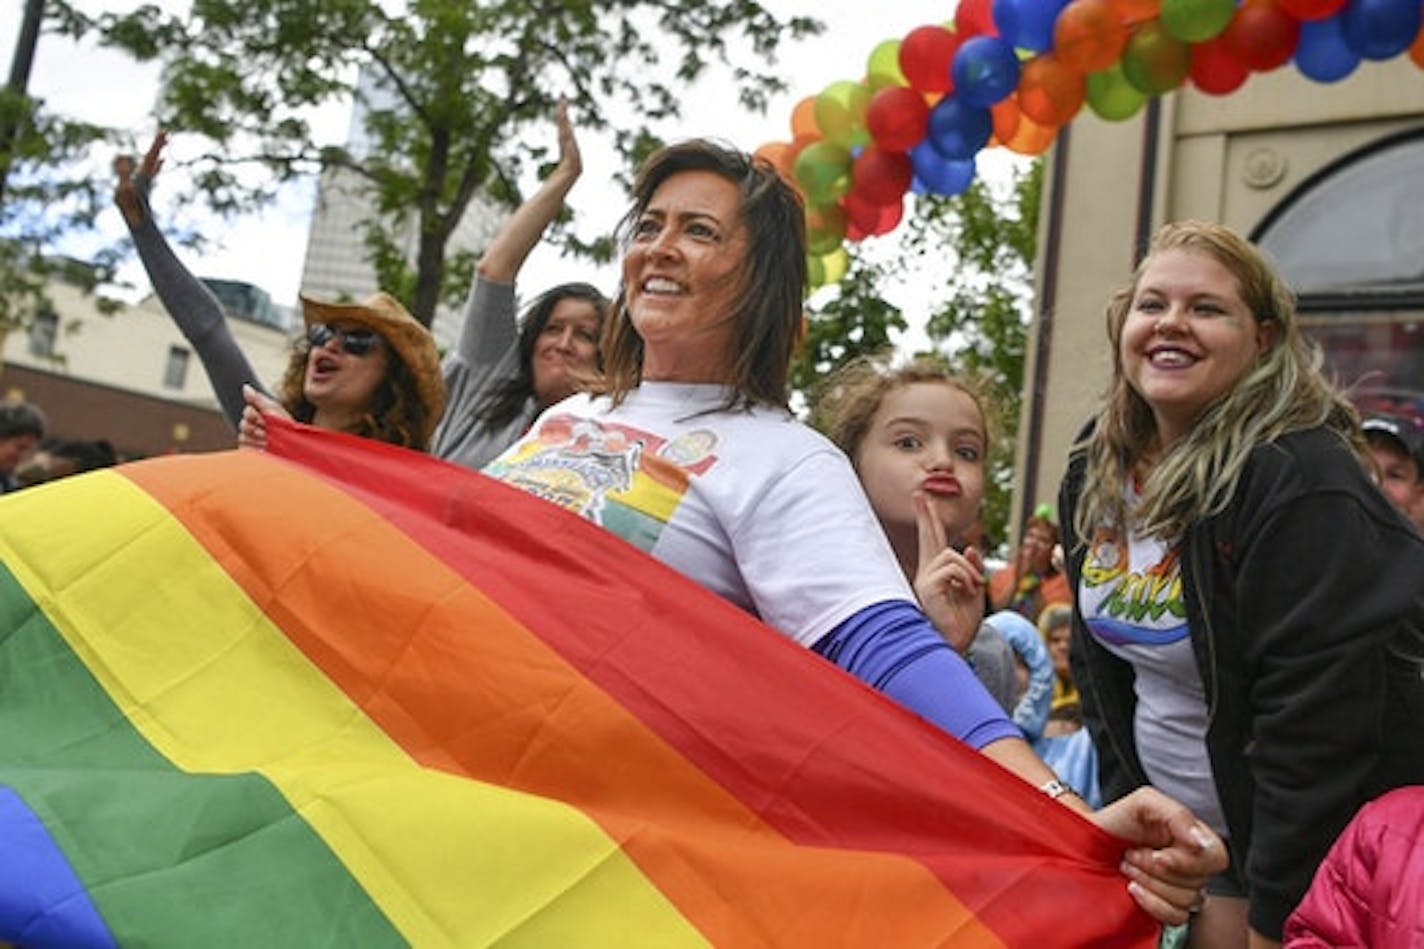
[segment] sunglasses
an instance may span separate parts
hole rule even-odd
[[[373,330],[366,328],[343,329],[324,323],[316,323],[309,328],[307,338],[311,348],[322,348],[334,338],[338,339],[341,350],[350,355],[358,357],[365,356],[374,350],[381,341],[381,337]]]

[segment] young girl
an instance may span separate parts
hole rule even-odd
[[[999,629],[985,621],[983,560],[970,542],[982,509],[988,447],[991,442],[989,403],[979,382],[951,374],[941,362],[923,357],[896,369],[882,358],[868,358],[849,363],[830,380],[817,406],[816,415],[827,435],[848,455],[905,575],[911,581],[924,610],[946,640],[972,663],[979,678],[1007,710],[1013,711],[1018,701],[1012,652]],[[965,590],[979,595],[964,597]]]

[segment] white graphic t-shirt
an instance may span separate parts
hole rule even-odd
[[[487,467],[485,473],[553,501],[594,521],[808,647],[860,609],[887,600],[916,601],[847,459],[830,441],[781,410],[760,407],[743,411],[721,411],[727,390],[717,385],[645,382],[613,410],[608,399],[579,394],[543,412],[526,435]]]
[[[1195,660],[1184,608],[1178,546],[1109,527],[1097,528],[1083,565],[1079,588],[1080,606],[1090,633],[1113,654],[1133,664],[1135,675],[1136,710],[1134,726],[1137,750],[1148,779],[1155,786],[1188,806],[1224,839],[1228,834],[1205,745],[1208,716],[1203,684]]]

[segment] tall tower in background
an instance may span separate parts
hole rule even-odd
[[[364,183],[358,176],[341,168],[325,171],[320,178],[301,281],[302,292],[326,298],[362,298],[380,289],[374,267],[368,262],[361,222],[370,218],[373,213],[369,200],[362,194]],[[380,83],[373,69],[363,69],[358,81],[358,89],[346,145],[354,155],[364,155],[372,148],[365,129],[366,102],[380,103],[387,108],[397,105],[393,91]],[[477,194],[450,238],[449,249],[478,251],[488,243],[498,226],[500,212]],[[438,346],[443,350],[453,347],[463,322],[463,307],[453,308],[442,306],[437,311],[432,330]],[[414,222],[401,237],[407,260],[414,264],[419,242]]]

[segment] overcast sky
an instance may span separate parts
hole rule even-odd
[[[725,79],[688,88],[682,127],[668,130],[667,139],[706,134],[721,136],[751,151],[766,141],[789,139],[789,119],[794,103],[836,80],[861,78],[869,52],[882,40],[901,37],[917,25],[949,19],[954,4],[908,0],[767,0],[767,5],[781,15],[813,15],[827,23],[826,33],[785,47],[776,68],[788,81],[791,91],[774,101],[764,117],[743,112],[726,93]],[[42,37],[29,90],[64,112],[127,130],[143,145],[153,132],[152,108],[158,85],[157,67],[141,67],[116,54],[75,46],[54,37]],[[211,244],[201,255],[185,253],[186,260],[200,275],[246,280],[265,288],[278,303],[294,303],[301,275],[314,190],[311,182],[292,188],[278,207],[234,221],[216,221],[203,225]],[[569,198],[580,234],[587,236],[608,230],[622,211],[622,192],[607,180],[613,161],[611,150],[584,141],[585,175]],[[551,249],[536,251],[521,277],[521,285],[534,291],[561,280],[586,279],[611,292],[616,282],[616,270],[558,257]],[[8,56],[14,49],[22,2],[0,3],[0,49]],[[320,139],[344,141],[350,108],[333,108],[322,115],[315,132]],[[140,267],[131,261],[122,274],[143,292],[149,287]],[[101,225],[111,239],[124,233],[118,211],[111,211]],[[1000,167],[1010,159],[997,149],[981,156],[981,174],[986,164]],[[186,146],[180,131],[168,149],[175,159],[181,158]],[[121,4],[94,0],[79,4],[86,9],[118,8]],[[110,155],[94,155],[96,167],[106,166]]]

